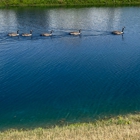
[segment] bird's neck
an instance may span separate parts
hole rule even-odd
[[[124,30],[124,28],[122,28],[122,33]]]

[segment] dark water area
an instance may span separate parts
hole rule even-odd
[[[60,120],[64,120],[66,123],[85,122],[96,119],[96,118],[106,116],[132,113],[136,111],[140,111],[140,14],[140,7],[92,8],[52,8],[48,9],[42,8],[26,8],[4,9],[0,9],[0,129],[45,126],[55,124],[59,124]],[[30,32],[33,29],[33,37],[10,37],[6,35],[10,32],[16,32],[18,29],[20,33]],[[125,26],[124,35],[115,36],[111,34],[111,31],[116,30],[121,30],[123,26]],[[44,37],[40,36],[40,33],[51,31],[50,30],[54,31],[52,37]],[[81,36],[73,36],[69,35],[69,32],[78,30],[81,29]]]

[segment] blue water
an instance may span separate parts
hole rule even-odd
[[[66,123],[84,122],[91,121],[99,117],[131,113],[140,111],[140,26],[140,15],[139,17],[140,7],[96,8],[92,8],[52,8],[48,9],[44,8],[26,8],[0,9],[0,129],[44,126],[58,124],[62,120]],[[33,29],[33,37],[10,37],[6,35],[10,32],[15,32],[19,29],[20,33],[28,32]],[[116,30],[121,30],[125,25],[124,36],[116,36],[111,34],[111,31]],[[39,33],[51,31],[50,30],[54,31],[52,37],[41,37]],[[80,30],[81,29],[83,33],[79,36],[70,36],[68,32]]]

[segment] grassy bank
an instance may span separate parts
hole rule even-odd
[[[0,132],[0,140],[48,140],[136,140],[140,139],[140,113],[139,113],[132,115],[120,116],[109,118],[104,119],[102,120],[98,120],[91,123],[78,123],[65,126],[56,126],[52,128],[38,128],[31,130],[9,130],[2,132]]]
[[[0,0],[0,5],[1,7],[22,6],[83,6],[81,5],[86,6],[87,5],[96,6],[102,6],[107,5],[105,6],[114,5],[140,5],[140,0]]]

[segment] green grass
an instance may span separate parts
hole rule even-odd
[[[9,6],[7,7],[16,6],[82,6],[80,5],[87,6],[104,6],[121,5],[140,5],[140,0],[0,0],[0,6],[6,7]]]
[[[43,128],[39,127],[39,128],[23,130],[21,128],[20,130],[16,129],[11,129],[1,132],[0,133],[0,140],[139,140],[140,138],[140,113],[136,113],[138,114],[130,114],[123,116],[112,117],[110,118],[106,118],[98,120],[88,123],[78,123],[67,125],[60,126],[56,126],[51,128]]]

